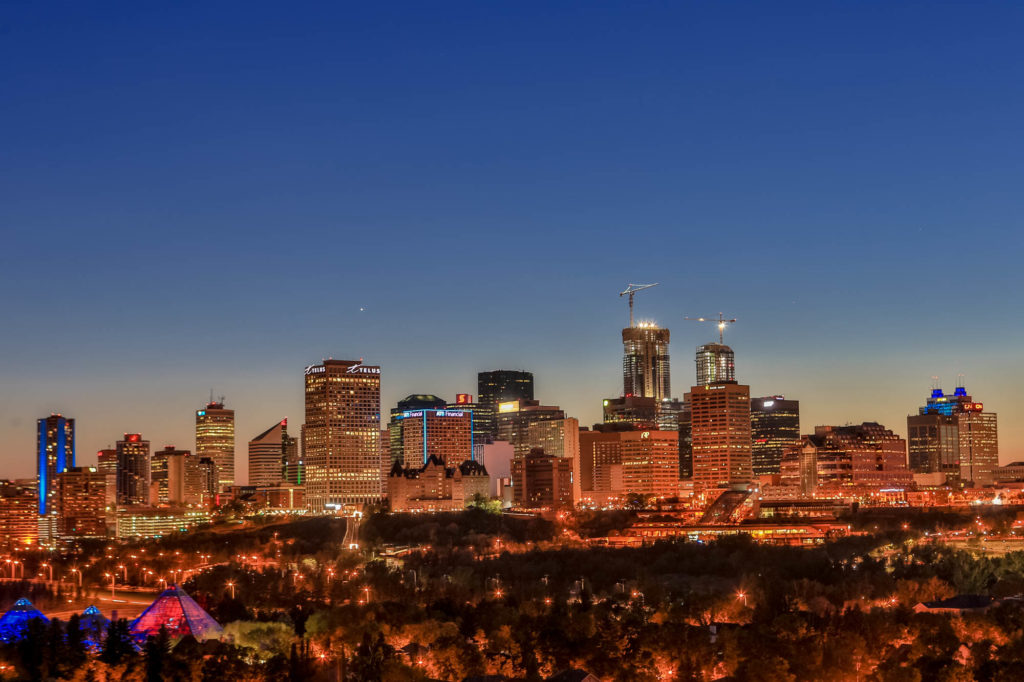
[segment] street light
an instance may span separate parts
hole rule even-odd
[[[115,588],[116,574],[104,573],[104,576],[110,578],[110,584],[112,599],[113,601],[116,597]]]
[[[747,595],[743,590],[736,592],[736,596],[738,600],[742,600],[744,607],[748,606],[747,605]]]
[[[82,586],[82,576],[81,572],[76,566],[70,569],[71,574],[77,574],[78,586],[80,589]]]
[[[231,599],[234,600],[235,598],[235,583],[232,581],[228,581],[226,584],[229,589],[230,589],[231,593]]]
[[[53,569],[51,564],[47,563],[42,563],[40,567],[44,567],[48,569],[49,577],[49,582],[53,582]]]

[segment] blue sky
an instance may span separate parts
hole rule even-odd
[[[951,389],[961,371],[973,395],[1000,414],[1001,460],[1024,458],[1024,427],[1017,424],[1024,329],[1020,309],[1024,90],[1020,43],[1024,9],[1012,3],[815,3],[387,3],[174,3],[6,3],[0,11],[0,284],[0,476],[30,476],[35,419],[56,410],[78,418],[80,460],[127,431],[140,431],[156,445],[193,446],[192,415],[213,389],[238,411],[238,448],[283,415],[302,422],[302,366],[325,357],[360,357],[383,366],[385,409],[408,393],[475,392],[476,371],[515,366],[535,371],[539,396],[589,423],[599,419],[601,398],[621,393],[621,330],[628,313],[617,293],[629,282],[661,282],[637,298],[638,313],[673,330],[673,391],[680,396],[693,378],[692,349],[713,335],[682,317],[725,312],[740,319],[726,340],[736,349],[739,376],[757,394],[783,393],[802,400],[804,426],[872,419],[905,433],[905,417],[921,403],[935,374]]]

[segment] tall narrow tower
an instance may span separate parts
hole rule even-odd
[[[652,323],[642,323],[622,330],[622,339],[624,347],[623,366],[624,396],[629,397],[650,397],[659,402],[671,397],[669,344],[670,336],[669,330],[660,328]]]
[[[47,515],[55,502],[56,474],[75,466],[75,421],[58,414],[54,414],[48,417],[37,420],[37,460],[38,510],[40,515]]]
[[[235,485],[235,417],[233,410],[225,409],[222,397],[221,402],[211,401],[202,409],[196,411],[196,456],[200,458],[209,458],[215,463],[217,470],[218,491],[223,491]]]

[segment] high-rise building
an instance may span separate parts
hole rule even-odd
[[[471,412],[472,430],[474,448],[492,442],[495,435],[492,430],[494,422],[494,411],[493,406],[484,407],[478,402],[474,402],[472,394],[458,393],[454,403],[447,403],[447,410],[465,410]]]
[[[93,467],[70,467],[57,475],[58,507],[57,535],[64,539],[87,538],[101,538],[107,536],[108,524],[108,515],[113,520],[114,509],[108,509],[107,476]]]
[[[578,419],[570,418],[534,421],[527,425],[527,441],[531,448],[540,448],[548,455],[570,460],[571,464],[573,491],[573,500],[579,500],[581,496],[581,479],[579,470],[580,462],[580,443],[579,439],[580,431]],[[513,486],[517,485],[522,482],[513,479]]]
[[[27,549],[38,544],[40,520],[36,481],[16,481],[0,480],[0,547],[6,550]]]
[[[995,481],[995,474],[998,467],[998,448],[997,417],[996,413],[984,412],[982,403],[974,403],[970,409],[965,409],[957,415],[957,425],[959,437],[960,475],[962,481],[971,483],[975,486],[992,485]]]
[[[513,486],[514,499],[517,506],[528,508],[548,508],[573,507],[576,501],[573,496],[572,463],[569,459],[546,454],[541,448],[534,448],[526,456],[515,459],[512,464],[512,477],[522,483]]]
[[[150,503],[154,505],[170,503],[169,489],[170,479],[169,473],[170,459],[176,455],[187,455],[190,451],[177,449],[172,445],[168,445],[164,449],[153,451],[150,462]]]
[[[530,424],[538,421],[557,420],[565,419],[565,412],[556,406],[545,406],[534,400],[519,400],[499,404],[497,414],[497,439],[511,443],[515,451],[515,457],[525,457],[531,448],[528,438],[528,428]]]
[[[909,468],[916,473],[943,473],[950,482],[961,480],[981,485],[994,482],[995,468],[998,464],[996,414],[983,412],[983,404],[975,402],[963,386],[958,386],[952,395],[946,395],[940,387],[934,387],[925,405],[919,408],[918,414],[907,416]],[[961,433],[962,425],[968,428],[968,434]],[[967,452],[962,451],[963,446],[970,448]]]
[[[51,416],[37,420],[37,494],[39,515],[44,516],[50,512],[54,501],[56,474],[75,465],[75,421],[58,414],[52,414]]]
[[[112,475],[116,476],[117,470],[117,449],[110,448],[97,451],[97,470],[109,476]]]
[[[199,498],[198,504],[207,506],[217,499],[218,493],[218,469],[216,464],[211,458],[194,456],[186,460],[186,500]],[[189,465],[194,461],[194,466]]]
[[[404,446],[402,440],[403,426],[399,416],[408,412],[427,409],[445,409],[447,405],[446,401],[438,396],[431,394],[412,394],[399,401],[396,407],[391,409],[390,414],[391,418],[388,424],[388,448],[389,458],[388,467],[396,461],[405,465],[404,458]]]
[[[284,481],[288,462],[298,460],[298,440],[287,433],[287,419],[285,418],[270,427],[251,440],[248,445],[249,485],[260,487],[274,486]]]
[[[692,387],[687,399],[691,407],[692,475],[695,490],[725,487],[750,482],[752,474],[751,451],[751,424],[749,386],[730,381]]]
[[[425,466],[432,456],[445,466],[450,467],[472,459],[473,448],[472,425],[472,417],[470,411],[458,409],[413,409],[393,416],[393,420],[396,424],[402,446],[401,457],[402,465],[407,468],[416,468]]]
[[[625,494],[653,495],[661,497],[669,497],[677,495],[679,489],[678,432],[651,430],[624,432],[618,434],[621,444],[622,489]]]
[[[305,368],[305,427],[303,456],[306,470],[306,506],[312,513],[322,513],[349,505],[363,505],[381,500],[384,491],[380,441],[380,367],[364,365],[361,361],[331,360]]]
[[[825,495],[838,495],[893,486],[907,486],[914,480],[906,465],[906,442],[891,430],[875,422],[866,422],[858,425],[838,426],[816,426],[814,434],[802,436],[799,442],[786,446],[780,469],[783,485],[799,488],[802,493],[809,494],[820,490]]]
[[[669,344],[670,336],[669,330],[660,328],[652,323],[640,323],[622,330],[622,339],[624,347],[623,366],[624,396],[653,398],[658,402],[671,396]]]
[[[696,386],[703,386],[727,382],[735,382],[735,371],[734,352],[730,347],[720,343],[708,343],[698,347],[696,353]]]
[[[534,377],[531,372],[519,370],[494,370],[478,373],[478,406],[475,411],[480,425],[478,430],[487,433],[491,439],[497,438],[497,417],[499,404],[520,401],[534,401]]]
[[[222,398],[221,402],[211,401],[202,409],[196,411],[196,456],[213,460],[218,470],[218,487],[222,492],[235,484],[235,419],[234,410],[226,409]]]
[[[126,434],[123,439],[116,442],[117,460],[117,504],[122,505],[149,505],[149,492],[151,477],[150,454],[150,441],[142,440],[140,434]]]
[[[608,398],[603,400],[603,423],[608,424],[627,424],[636,429],[653,429],[657,428],[659,416],[659,401],[653,397],[627,396],[618,398]]]
[[[787,400],[784,396],[778,395],[751,399],[752,470],[755,476],[779,474],[784,447],[800,441],[799,400]]]

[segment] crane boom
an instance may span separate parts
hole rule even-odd
[[[726,326],[737,322],[736,318],[728,319],[724,318],[724,314],[720,312],[717,319],[711,318],[699,317],[695,318],[691,317],[684,317],[685,320],[701,322],[716,322],[717,324],[720,336],[720,344],[724,344],[724,330]]]
[[[639,291],[653,287],[658,285],[658,283],[646,284],[635,284],[629,283],[625,291],[619,293],[620,297],[628,295],[630,318],[630,329],[634,326],[633,310],[634,294]]]

